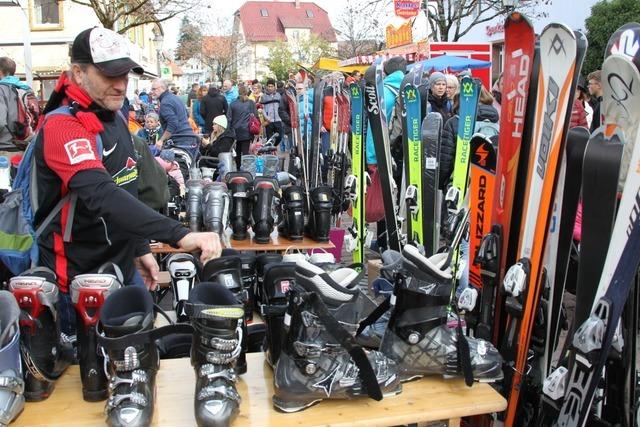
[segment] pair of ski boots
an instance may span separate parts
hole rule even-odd
[[[329,233],[331,222],[332,211],[334,202],[331,187],[327,186],[320,186],[311,190],[309,195],[310,207],[311,211],[307,214],[309,219],[306,229],[306,234],[310,236],[313,240],[320,242],[325,242],[329,241]],[[278,228],[280,234],[292,240],[302,240],[305,233],[305,196],[303,188],[299,186],[292,185],[287,187],[283,191],[283,199],[282,214],[283,220]]]
[[[195,232],[205,230],[222,234],[227,225],[229,213],[230,199],[226,184],[222,182],[206,182],[202,179],[189,179],[186,184],[187,192],[187,216],[190,230]]]

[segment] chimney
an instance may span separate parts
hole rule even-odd
[[[295,8],[298,9],[300,8],[300,0],[295,0]]]

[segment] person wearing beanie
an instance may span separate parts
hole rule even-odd
[[[428,111],[440,113],[443,119],[444,124],[452,115],[452,103],[447,96],[447,82],[445,74],[435,71],[429,77],[429,83],[430,89],[428,97]]]
[[[78,203],[72,208],[70,199],[45,228],[37,241],[39,252],[39,265],[54,270],[60,293],[57,307],[62,333],[75,334],[75,311],[69,295],[69,284],[78,274],[95,273],[101,265],[111,262],[119,266],[123,273],[124,283],[156,289],[159,270],[155,257],[151,253],[148,238],[161,241],[187,252],[202,250],[202,262],[221,255],[221,244],[217,233],[192,233],[180,223],[149,208],[138,200],[138,158],[126,123],[119,115],[125,96],[130,72],[141,74],[145,70],[131,59],[128,42],[123,36],[107,29],[96,27],[82,31],[72,43],[70,69],[61,74],[44,110],[48,116],[35,141],[33,167],[37,168],[38,208],[34,213],[34,226],[39,227],[67,193],[76,196]],[[70,236],[62,236],[59,230],[64,230],[70,209],[74,210]]]
[[[233,127],[229,127],[227,117],[224,115],[218,115],[213,120],[211,135],[209,139],[203,138],[200,149],[200,153],[205,156],[216,157],[221,153],[231,151],[235,142],[235,133]]]

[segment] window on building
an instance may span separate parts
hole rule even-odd
[[[63,27],[62,14],[63,2],[54,0],[30,0],[30,22],[32,30],[41,30],[62,29]]]
[[[262,17],[266,17],[270,16],[268,14],[268,10],[266,9],[262,9],[261,8],[260,13]]]
[[[307,8],[306,13],[307,17],[309,18],[313,18],[314,16],[313,11],[308,9]]]

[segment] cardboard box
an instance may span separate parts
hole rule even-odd
[[[380,269],[382,265],[382,260],[378,259],[373,260],[369,260],[367,263],[367,270],[368,288],[371,295],[373,294],[372,282],[380,276]]]

